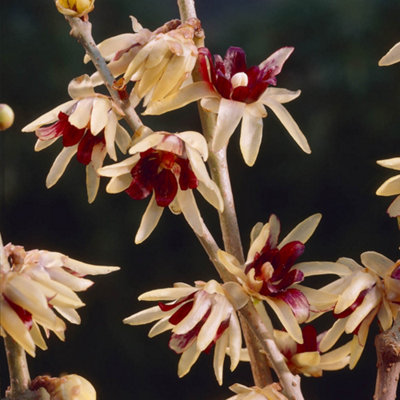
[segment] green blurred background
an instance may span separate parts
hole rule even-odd
[[[84,167],[74,160],[56,186],[47,191],[44,184],[46,175],[60,148],[58,143],[39,153],[33,151],[35,135],[21,133],[21,128],[40,115],[68,99],[67,86],[72,77],[92,72],[92,65],[82,65],[83,49],[68,35],[69,27],[51,2],[22,0],[17,2],[1,2],[1,101],[10,104],[15,111],[16,121],[11,129],[0,134],[1,207],[0,228],[4,241],[24,245],[26,249],[38,248],[59,251],[86,262],[121,266],[122,270],[108,276],[95,278],[96,284],[81,296],[88,305],[80,310],[82,325],[68,325],[65,344],[52,336],[48,341],[49,351],[38,351],[35,359],[29,358],[31,375],[77,373],[86,377],[96,386],[99,399],[224,399],[230,396],[228,386],[235,382],[252,385],[248,364],[242,363],[232,375],[226,367],[224,387],[218,387],[212,371],[212,355],[203,354],[187,376],[180,380],[176,374],[178,358],[167,346],[168,333],[153,339],[146,338],[150,326],[134,327],[122,325],[122,318],[151,305],[138,303],[137,296],[147,290],[169,286],[176,281],[208,280],[217,276],[183,218],[165,212],[159,225],[149,239],[140,246],[134,245],[133,238],[147,203],[134,201],[124,194],[110,196],[104,192],[105,181],[94,204],[87,205]],[[384,213],[391,199],[374,196],[375,189],[394,172],[375,165],[377,160],[400,155],[398,136],[400,132],[400,64],[378,69],[377,62],[400,38],[399,20],[400,4],[397,0],[254,0],[242,1],[197,1],[198,14],[206,33],[206,42],[212,53],[223,53],[232,44],[246,49],[249,65],[257,64],[283,45],[295,46],[295,50],[278,79],[278,87],[303,90],[300,98],[287,106],[307,137],[313,152],[308,156],[299,149],[273,114],[264,120],[264,137],[260,154],[253,169],[245,166],[239,153],[238,134],[233,136],[229,149],[233,186],[244,245],[247,250],[249,231],[257,221],[266,221],[272,211],[280,217],[284,234],[309,215],[319,211],[325,216],[300,260],[335,260],[342,255],[359,260],[359,253],[374,249],[393,259],[398,259],[399,234],[395,223]],[[97,0],[95,9],[90,16],[96,41],[131,30],[129,15],[135,15],[144,26],[153,29],[179,15],[175,1]],[[378,330],[374,323],[363,357],[354,371],[327,372],[321,379],[303,378],[302,383],[306,399],[359,399],[372,397],[375,377],[374,335]],[[182,110],[144,120],[155,130],[200,130],[195,104]],[[215,236],[219,235],[216,212],[206,205],[201,209]],[[0,357],[2,393],[8,384],[5,356],[1,349]]]

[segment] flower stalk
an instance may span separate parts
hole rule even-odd
[[[400,372],[400,314],[398,314],[392,328],[376,336],[375,341],[377,356],[377,374],[375,390],[373,400],[395,400]]]
[[[92,36],[91,31],[92,24],[88,21],[83,21],[79,18],[66,16],[65,18],[71,26],[71,30],[70,34],[82,45],[102,78],[113,100],[125,114],[124,119],[126,120],[133,132],[136,132],[143,124],[141,120],[130,103],[129,99],[121,99],[118,92],[114,87],[114,79]]]

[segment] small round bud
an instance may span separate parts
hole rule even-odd
[[[67,16],[74,17],[81,17],[91,12],[94,8],[94,0],[56,0],[56,6],[59,12]]]
[[[0,104],[0,130],[5,130],[11,127],[14,121],[14,113],[12,109],[9,105],[5,104]]]

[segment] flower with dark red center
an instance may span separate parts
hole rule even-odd
[[[202,352],[209,352],[214,346],[214,369],[218,382],[222,385],[222,373],[225,354],[228,347],[231,360],[231,370],[235,369],[239,361],[242,341],[240,327],[235,308],[239,308],[248,302],[248,297],[239,289],[231,290],[233,283],[222,285],[211,279],[208,283],[197,281],[195,287],[180,283],[171,288],[154,290],[140,295],[139,300],[159,301],[158,306],[144,310],[124,319],[124,324],[139,325],[159,320],[152,328],[149,333],[150,338],[171,328],[172,334],[169,343],[169,347],[181,356],[178,367],[179,378],[187,374]]]
[[[235,275],[242,286],[253,297],[267,302],[277,315],[285,329],[297,343],[302,343],[303,339],[299,323],[305,322],[310,317],[310,311],[325,311],[335,304],[337,297],[333,295],[325,294],[299,284],[304,279],[305,273],[297,267],[296,260],[304,252],[304,245],[316,228],[321,218],[321,214],[315,214],[305,220],[297,226],[278,244],[278,238],[280,231],[280,224],[275,214],[271,216],[268,223],[264,225],[258,224],[253,228],[250,247],[245,265],[241,266],[237,259],[224,251],[219,251],[218,255],[219,259],[229,272]],[[305,269],[307,276],[319,274],[322,262]],[[329,265],[326,273],[332,273],[336,266]]]
[[[99,177],[96,171],[101,166],[107,154],[116,161],[116,153],[114,145],[116,143],[122,152],[126,152],[128,146],[130,142],[130,136],[118,122],[119,116],[115,113],[112,101],[106,96],[95,93],[89,77],[85,75],[71,81],[68,89],[70,96],[74,99],[59,106],[38,118],[23,128],[23,132],[35,131],[38,138],[35,148],[38,151],[47,147],[62,137],[63,149],[54,162],[46,179],[46,184],[48,188],[54,185],[62,175],[71,159],[76,153],[78,161],[86,166],[88,201],[92,202],[95,198],[99,187]]]
[[[292,92],[288,90],[271,87],[276,85],[276,76],[280,73],[285,62],[293,51],[293,47],[285,47],[278,50],[257,66],[247,67],[245,52],[240,47],[229,47],[224,58],[219,55],[211,57],[210,51],[206,48],[199,49],[199,60],[200,70],[203,80],[185,86],[178,92],[148,106],[145,113],[156,115],[182,107],[187,104],[201,99],[201,105],[207,111],[217,114],[217,119],[211,145],[213,151],[218,151],[227,145],[230,138],[241,120],[240,146],[245,162],[251,167],[254,163],[258,154],[262,138],[263,118],[267,116],[266,105],[273,111],[303,151],[310,153],[310,149],[305,137],[296,123],[282,104],[295,99],[300,95],[300,91]]]
[[[319,344],[326,333],[324,332],[318,335],[314,326],[310,325],[306,325],[302,327],[302,332],[304,343],[302,344],[296,343],[287,332],[279,330],[274,330],[274,336],[278,347],[284,356],[287,364],[293,374],[301,373],[306,376],[321,377],[324,370],[336,370],[341,369],[348,365],[350,360],[351,341],[340,347],[324,354],[320,352]]]
[[[32,356],[35,356],[35,346],[45,350],[47,347],[42,335],[40,326],[45,330],[47,337],[52,330],[61,340],[64,340],[65,323],[55,312],[59,314],[72,323],[79,324],[81,319],[75,309],[84,305],[74,292],[85,290],[94,283],[82,277],[86,275],[106,274],[120,268],[117,267],[95,266],[74,260],[60,253],[50,252],[42,250],[33,250],[26,252],[22,246],[15,246],[10,243],[3,247],[0,235],[0,329],[10,336]]]
[[[336,294],[338,298],[332,315],[337,319],[321,341],[320,346],[322,351],[327,351],[334,345],[343,333],[353,334],[351,346],[350,368],[354,368],[362,353],[367,339],[369,328],[376,316],[383,332],[391,327],[400,307],[400,277],[398,273],[398,264],[377,252],[362,252],[361,260],[366,269],[351,259],[341,258],[337,261],[347,267],[349,272],[341,274],[341,278],[320,289],[325,292]]]
[[[223,210],[223,202],[218,187],[210,178],[204,163],[208,155],[207,143],[202,135],[197,132],[190,131],[173,134],[166,132],[151,132],[148,128],[144,128],[141,139],[129,150],[131,157],[119,163],[101,168],[99,172],[102,176],[112,177],[106,189],[110,193],[116,193],[124,191],[132,198],[138,200],[144,199],[151,195],[151,199],[143,217],[135,239],[135,243],[140,243],[148,237],[157,224],[165,207],[169,207],[173,213],[182,213],[196,233],[203,234],[203,223],[192,190],[197,189],[207,201],[219,210]]]

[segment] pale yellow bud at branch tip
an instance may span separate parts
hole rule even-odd
[[[91,12],[94,8],[94,0],[56,0],[55,3],[57,8],[59,12],[67,16],[74,17],[81,17]]]
[[[0,104],[0,130],[5,130],[11,127],[14,121],[14,113],[12,109],[9,105],[5,104]]]

